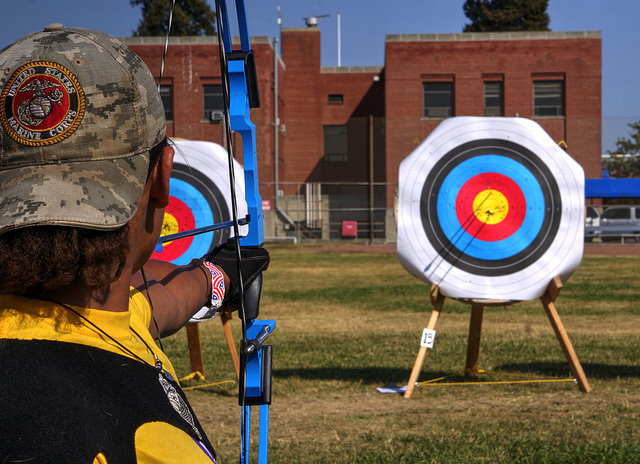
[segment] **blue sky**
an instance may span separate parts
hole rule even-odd
[[[304,16],[332,15],[318,19],[322,33],[322,58],[324,66],[337,66],[337,12],[341,14],[341,65],[383,65],[385,35],[403,33],[459,33],[468,21],[462,10],[463,0],[402,0],[398,1],[364,0],[246,0],[251,35],[278,36],[277,15],[280,6],[283,27],[304,27]],[[602,78],[603,151],[614,148],[616,136],[628,136],[627,122],[640,120],[640,49],[635,31],[640,13],[640,0],[550,0],[548,10],[551,20],[551,30],[558,31],[594,30],[602,32]],[[51,22],[61,22],[67,26],[77,26],[98,29],[118,37],[131,35],[140,18],[140,9],[131,7],[128,0],[0,0],[0,49],[14,40]]]

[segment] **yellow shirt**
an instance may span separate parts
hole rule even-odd
[[[139,360],[127,352],[89,323],[65,307],[49,301],[33,299],[14,295],[0,295],[0,306],[3,312],[0,322],[0,338],[28,340],[33,339],[59,341],[87,345],[106,350]],[[150,365],[155,366],[154,352],[160,359],[164,368],[176,378],[175,371],[169,360],[155,343],[148,330],[151,320],[151,312],[147,301],[141,293],[132,288],[129,301],[129,311],[116,312],[69,306]]]
[[[49,340],[86,345],[113,352],[140,361],[104,334],[106,333],[137,356],[153,367],[156,363],[154,353],[161,360],[164,369],[170,373],[177,382],[177,376],[171,363],[164,353],[158,348],[148,330],[151,320],[151,311],[147,301],[141,293],[132,288],[129,300],[129,311],[121,312],[113,312],[72,306],[70,307],[101,329],[97,329],[68,308],[49,301],[33,299],[15,295],[0,295],[0,338],[27,340]],[[214,462],[191,437],[181,430],[163,422],[150,422],[139,427],[135,435],[136,455],[138,463],[145,464],[158,463],[209,463]],[[104,454],[98,454],[94,460],[94,464],[107,464]]]

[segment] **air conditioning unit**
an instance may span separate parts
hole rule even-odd
[[[224,112],[222,111],[211,111],[210,116],[210,120],[213,122],[218,122],[223,120],[224,118]]]

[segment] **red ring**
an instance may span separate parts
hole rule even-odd
[[[477,239],[494,242],[508,238],[520,228],[526,215],[526,201],[522,191],[515,181],[502,174],[490,172],[486,172],[472,177],[461,187],[456,199],[456,214],[461,227],[468,233]],[[485,223],[477,218],[473,209],[473,201],[479,193],[488,189],[495,190],[501,193],[506,197],[509,207],[507,215],[501,222],[494,224]]]
[[[171,214],[178,222],[178,232],[181,232],[195,229],[195,219],[191,210],[184,202],[176,197],[171,196],[170,201],[165,210],[165,214]],[[189,237],[173,241],[167,244],[164,244],[162,252],[154,252],[151,257],[153,259],[158,259],[169,262],[173,261],[183,255],[191,245],[194,237]]]

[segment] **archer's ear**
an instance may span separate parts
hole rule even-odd
[[[174,149],[170,146],[165,146],[163,151],[156,165],[152,174],[153,182],[151,188],[151,199],[155,207],[163,208],[168,205],[170,196],[169,187],[174,155]]]

